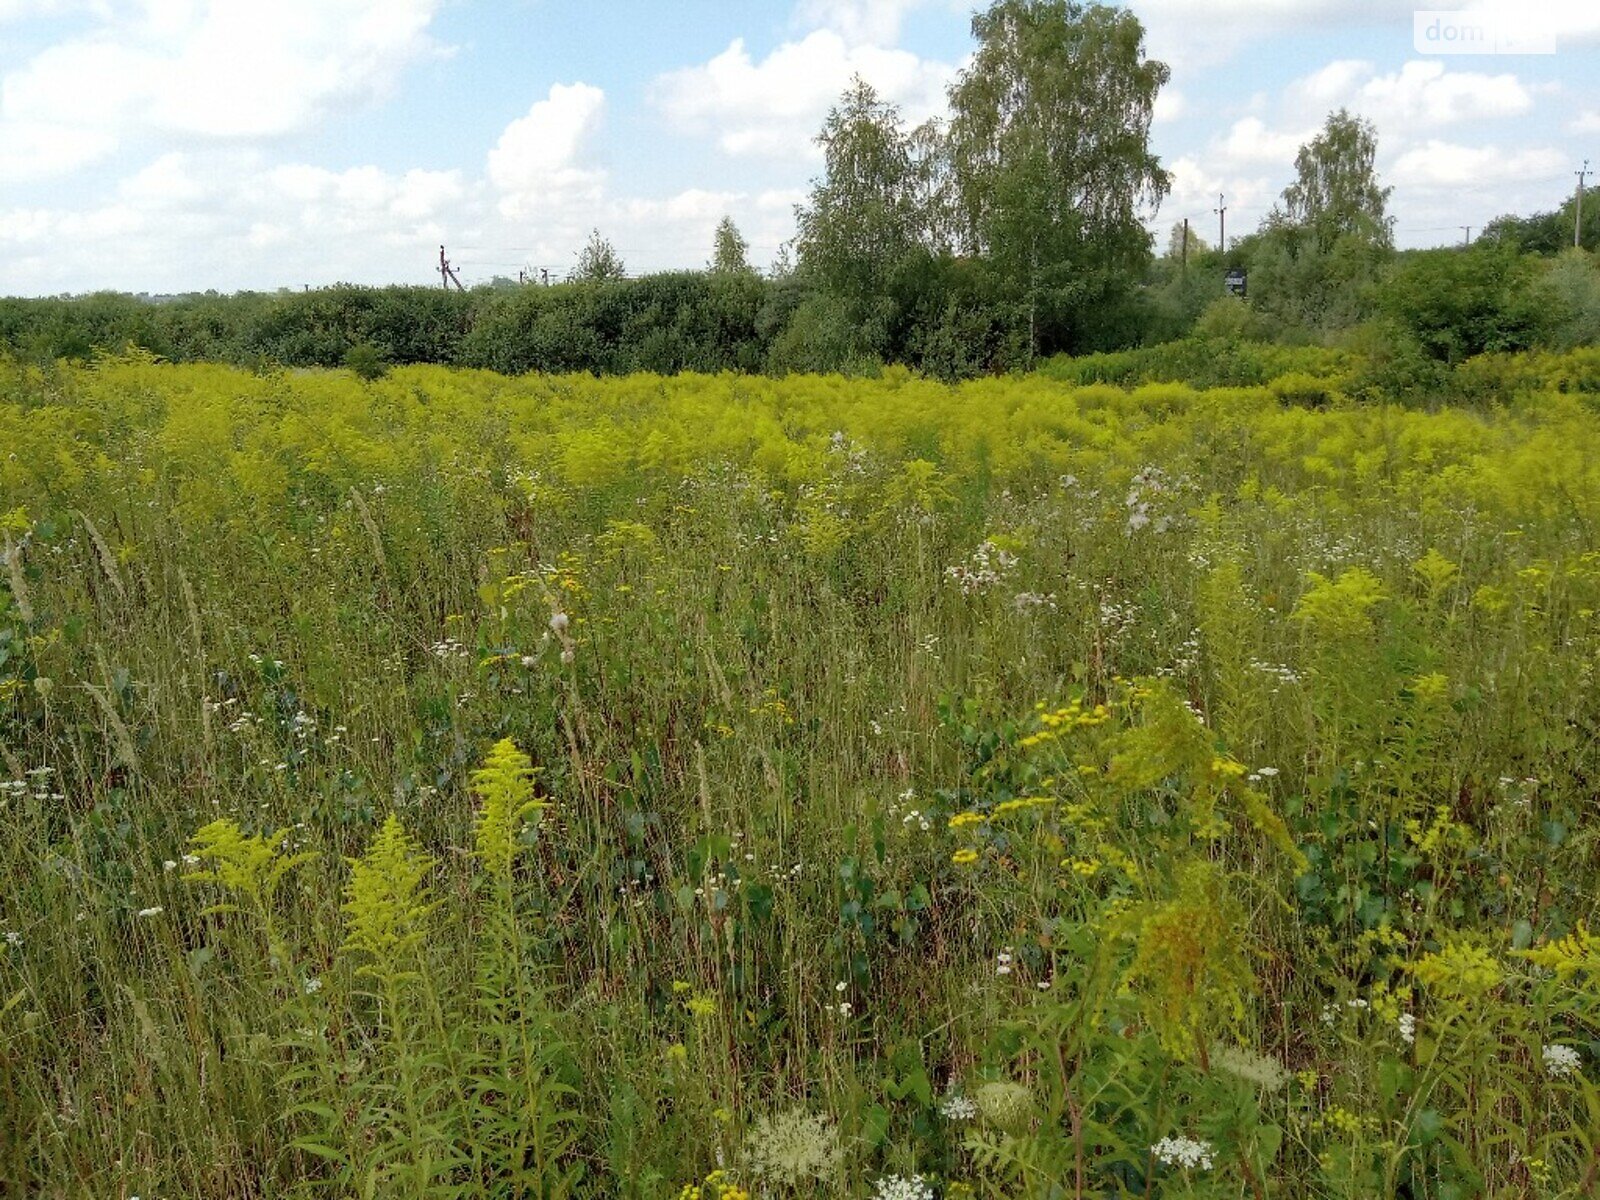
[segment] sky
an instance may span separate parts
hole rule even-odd
[[[705,265],[718,219],[730,214],[751,245],[750,261],[764,269],[794,232],[794,210],[823,166],[814,139],[830,105],[858,73],[915,122],[944,112],[947,86],[971,59],[971,0],[30,0],[0,0],[0,294],[49,295],[107,289],[160,294],[364,283],[436,283],[440,243],[468,286],[525,270],[563,276],[593,229],[610,239],[631,273]],[[1296,149],[1340,106],[1372,119],[1400,246],[1451,245],[1502,213],[1544,211],[1571,200],[1585,157],[1600,165],[1600,4],[1593,0],[1463,0],[1437,20],[1394,0],[1126,0],[1147,30],[1147,51],[1172,67],[1152,127],[1153,148],[1173,177],[1172,194],[1146,219],[1159,236],[1185,216],[1213,243],[1223,194],[1230,238],[1255,228],[1291,179]]]

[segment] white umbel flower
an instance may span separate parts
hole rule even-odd
[[[873,1200],[934,1200],[934,1190],[919,1174],[908,1177],[896,1176],[886,1176],[879,1179],[874,1192]]]
[[[958,1092],[950,1092],[941,1101],[939,1107],[941,1113],[947,1120],[958,1121],[971,1120],[977,1116],[978,1110],[976,1103],[969,1097]]]
[[[1211,1170],[1214,1163],[1211,1143],[1182,1136],[1170,1136],[1162,1139],[1150,1148],[1156,1159],[1166,1165],[1192,1169]]]
[[[1567,1078],[1577,1073],[1581,1062],[1580,1054],[1575,1048],[1557,1044],[1543,1046],[1542,1057],[1547,1073],[1553,1079]]]

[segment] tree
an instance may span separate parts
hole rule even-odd
[[[624,263],[610,242],[595,228],[583,250],[579,252],[573,276],[574,280],[586,282],[609,282],[624,279],[626,275]]]
[[[1316,253],[1328,253],[1339,238],[1354,237],[1388,249],[1392,244],[1392,219],[1386,215],[1386,203],[1393,189],[1379,186],[1375,168],[1377,146],[1375,126],[1341,109],[1329,115],[1321,133],[1300,148],[1296,160],[1297,180],[1282,192],[1282,209],[1275,211],[1269,222],[1304,231]]]
[[[1209,251],[1209,247],[1201,235],[1183,221],[1174,222],[1169,236],[1166,257],[1175,262],[1194,258]]]
[[[753,270],[747,259],[748,243],[729,216],[724,216],[715,229],[713,255],[709,268],[713,274],[726,275],[750,274]]]
[[[1481,245],[1466,250],[1446,249],[1415,252],[1404,257],[1380,288],[1379,307],[1394,326],[1404,331],[1433,360],[1453,365],[1480,353],[1528,349],[1544,340],[1549,325],[1562,314],[1551,313],[1548,299],[1535,287],[1537,260],[1523,257],[1507,246]]]
[[[899,111],[894,105],[881,101],[873,87],[857,77],[828,115],[816,142],[824,149],[825,175],[813,184],[808,204],[797,210],[797,248],[801,268],[839,295],[858,301],[885,295],[890,274],[920,244],[921,219],[916,206],[916,165],[911,138],[902,127]]]
[[[1574,248],[1574,235],[1576,208],[1575,195],[1555,210],[1524,217],[1509,215],[1492,220],[1482,233],[1480,240],[1506,243],[1519,250],[1554,257]],[[1583,222],[1582,247],[1589,250],[1600,250],[1600,196],[1591,191],[1583,207]]]
[[[1144,29],[1136,17],[1124,10],[1072,0],[998,0],[971,21],[978,49],[951,89],[950,151],[957,225],[964,249],[984,256],[1026,315],[1029,354],[1044,340],[1070,345],[1097,308],[1107,312],[1129,293],[1150,252],[1150,240],[1138,213],[1166,195],[1171,183],[1147,144],[1155,99],[1170,73],[1165,64],[1144,57]]]
[[[908,133],[895,106],[882,101],[872,87],[857,77],[831,111],[817,140],[824,150],[825,175],[813,184],[808,203],[798,208],[796,244],[800,273],[818,289],[796,312],[801,324],[826,331],[831,345],[847,345],[840,362],[863,364],[893,356],[903,344],[905,317],[915,302],[918,265],[929,258],[931,219],[924,206],[942,144],[932,127]]]

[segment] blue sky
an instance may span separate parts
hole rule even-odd
[[[469,283],[528,267],[565,272],[592,227],[610,237],[633,272],[704,264],[717,218],[732,214],[764,266],[793,233],[793,207],[821,166],[810,138],[851,74],[860,72],[915,120],[941,115],[946,86],[971,52],[970,4],[941,0],[747,0],[743,3],[521,0],[0,0],[0,246],[9,294],[267,288],[334,282],[427,282],[442,241]],[[1588,0],[1470,0],[1457,23],[1548,38],[1555,53],[1419,54],[1412,5],[1385,0],[1129,0],[1148,30],[1150,52],[1173,66],[1152,137],[1175,186],[1150,226],[1162,231],[1185,215],[1214,240],[1218,192],[1228,194],[1230,235],[1254,228],[1290,177],[1295,150],[1334,107],[1347,106],[1374,119],[1401,245],[1448,244],[1501,212],[1548,208],[1570,196],[1583,158],[1600,163],[1600,6]]]

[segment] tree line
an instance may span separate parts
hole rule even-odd
[[[1143,25],[1128,10],[1074,0],[996,0],[972,20],[975,54],[948,90],[948,117],[914,126],[859,78],[836,103],[818,135],[825,167],[797,212],[797,237],[766,276],[748,265],[747,244],[729,218],[717,227],[707,268],[630,278],[612,245],[596,231],[568,282],[554,286],[484,286],[461,293],[418,287],[333,287],[298,293],[187,296],[157,304],[115,294],[45,300],[0,300],[0,343],[26,359],[78,358],[130,344],[172,359],[355,369],[374,375],[392,363],[439,362],[511,372],[870,371],[894,362],[946,379],[1032,367],[1041,356],[1090,354],[1191,338],[1345,347],[1384,358],[1399,390],[1427,390],[1458,362],[1486,351],[1586,345],[1600,340],[1600,204],[1592,205],[1576,238],[1571,209],[1494,221],[1470,248],[1398,253],[1372,124],[1339,110],[1297,155],[1294,181],[1258,230],[1217,248],[1180,224],[1159,256],[1147,226],[1172,184],[1148,143],[1155,102],[1170,71],[1145,53]],[[1246,272],[1247,297],[1223,295],[1228,270]]]

